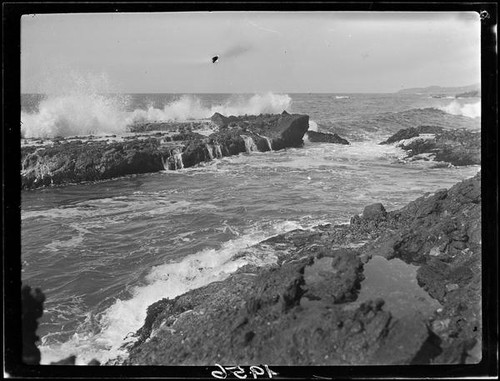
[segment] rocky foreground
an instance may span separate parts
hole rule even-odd
[[[131,136],[118,137],[110,136],[105,139],[94,137],[57,138],[48,142],[39,140],[21,147],[22,179],[22,189],[31,189],[45,186],[101,180],[127,175],[161,171],[165,169],[175,170],[189,167],[218,158],[234,155],[245,152],[278,150],[289,147],[302,147],[303,137],[309,127],[309,119],[308,115],[290,114],[284,112],[278,115],[267,115],[235,117],[225,117],[216,113],[209,122],[201,123],[149,123],[131,126]],[[202,134],[192,130],[205,128]]]
[[[432,159],[439,162],[445,162],[455,166],[476,165],[481,164],[481,136],[480,132],[475,132],[464,129],[459,129],[451,130],[436,126],[427,126],[424,125],[414,128],[403,129],[379,144],[391,144],[395,143],[400,147],[407,152],[407,158],[411,160],[422,159]]]
[[[264,363],[278,365],[401,364],[455,364],[480,362],[481,353],[481,173],[448,189],[423,196],[399,210],[387,212],[381,204],[367,206],[362,215],[353,217],[349,225],[321,226],[311,231],[298,230],[274,237],[248,249],[277,259],[275,264],[262,267],[246,265],[223,281],[215,282],[172,299],[162,299],[149,307],[144,325],[136,334],[138,339],[124,364],[159,365],[255,364]],[[374,255],[401,259],[406,262],[419,265],[417,273],[418,284],[442,305],[429,317],[414,313],[397,318],[385,307],[384,296],[358,305],[352,303],[357,298],[363,277],[364,267]]]

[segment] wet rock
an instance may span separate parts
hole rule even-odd
[[[238,118],[234,116],[231,116],[227,117],[217,112],[211,117],[211,121],[215,123],[217,125],[222,128],[225,128],[229,126],[229,124],[234,122],[238,120]]]
[[[385,219],[387,215],[387,213],[384,207],[381,203],[376,203],[366,207],[363,211],[363,213],[362,217],[365,219],[372,219],[376,220]]]
[[[442,351],[432,362],[434,364],[464,364],[467,357],[468,356],[467,351],[471,347],[471,343],[461,340],[460,341],[451,346],[445,346]]]
[[[128,131],[138,133],[154,131],[158,131],[179,132],[179,135],[187,134],[185,139],[190,139],[189,134],[192,133],[192,130],[203,129],[213,127],[213,124],[208,121],[184,122],[180,122],[171,121],[167,122],[137,122],[129,126],[128,127]],[[180,140],[185,140],[183,139],[177,139]]]
[[[407,129],[402,129],[397,132],[386,140],[380,143],[381,145],[386,144],[391,144],[399,141],[413,138],[418,136],[421,134],[437,134],[443,132],[444,129],[442,127],[434,126],[428,126],[424,125],[424,126],[405,128]]]
[[[170,155],[169,150],[161,146],[156,138],[151,139],[109,143],[102,141],[90,141],[84,145],[71,142],[60,145],[38,149],[34,151],[21,149],[22,170],[21,174],[23,190],[44,186],[106,179],[129,174],[144,173],[158,171],[163,169],[162,158]]]
[[[310,142],[334,143],[337,144],[349,145],[350,144],[346,139],[342,138],[338,135],[335,132],[334,134],[318,132],[314,131],[308,131],[307,133],[307,137]]]
[[[432,154],[435,161],[449,163],[456,166],[473,165],[477,165],[481,163],[481,137],[479,132],[474,132],[464,129],[450,130],[446,130],[440,127],[430,126],[421,126],[417,128],[402,129],[385,141],[379,144],[387,144],[401,142],[398,146],[407,151],[407,158],[412,158],[422,154]],[[433,136],[424,136],[421,134],[433,134]]]
[[[289,147],[302,147],[303,137],[309,126],[309,116],[285,113],[278,115],[267,114],[258,116],[226,117],[219,114],[214,116],[215,124],[199,123],[150,123],[134,125],[130,129],[137,132],[157,130],[176,131],[176,135],[164,137],[160,134],[140,136],[125,137],[124,141],[114,142],[93,139],[88,138],[87,142],[57,140],[60,144],[41,147],[25,146],[21,148],[22,177],[22,189],[31,189],[46,186],[101,180],[132,174],[155,172],[166,169],[175,170],[189,167],[221,157],[240,154],[249,151],[245,138],[252,139],[254,150],[262,151],[277,150]],[[213,127],[217,124],[224,126],[207,137],[192,131],[193,128]]]
[[[304,296],[310,299],[320,299],[333,304],[346,302],[355,300],[363,277],[362,273],[363,265],[357,251],[346,249],[339,249],[328,253],[320,258],[315,258],[314,263],[305,267],[304,272],[305,286],[307,290]]]
[[[374,354],[373,361],[376,363],[384,363],[390,365],[419,364],[427,364],[441,352],[440,341],[438,337],[429,331],[422,316],[407,316],[395,321],[388,331],[388,335],[384,338],[383,343]]]
[[[245,250],[275,256],[277,263],[259,268],[252,265],[244,267],[226,279],[186,293],[172,300],[163,300],[150,307],[139,344],[132,348],[126,364],[157,365],[203,365],[207,363],[270,363],[288,365],[413,364],[477,362],[481,349],[478,340],[481,336],[481,240],[480,228],[481,214],[480,173],[473,178],[462,182],[449,189],[426,195],[396,211],[384,212],[382,206],[369,208],[365,217],[355,216],[349,225],[330,225],[308,231],[297,230],[273,237]],[[443,305],[432,317],[415,315],[396,319],[385,308],[383,298],[354,305],[363,275],[363,263],[372,256],[382,254],[420,265],[417,275],[418,284]]]

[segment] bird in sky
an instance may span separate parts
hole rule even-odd
[[[212,57],[212,63],[216,63],[218,61],[219,57],[217,54],[216,56]]]

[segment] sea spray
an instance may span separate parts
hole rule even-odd
[[[439,107],[439,109],[453,115],[459,115],[466,116],[472,118],[477,118],[481,116],[481,102],[479,101],[475,103],[470,103],[462,104],[455,100],[449,104],[445,106]]]
[[[253,152],[258,151],[258,149],[252,137],[245,135],[240,135],[244,141],[245,145],[246,152],[249,153]]]
[[[165,170],[169,170],[169,165],[168,158],[164,159],[163,156],[161,158],[163,166]]]
[[[173,168],[175,170],[183,169],[184,167],[182,156],[182,152],[173,152],[171,158],[172,158]]]
[[[115,303],[100,314],[91,318],[100,328],[87,331],[80,329],[67,341],[60,344],[42,345],[40,348],[42,356],[42,364],[48,364],[66,357],[70,354],[75,354],[77,358],[77,364],[87,364],[93,357],[102,363],[119,357],[126,358],[127,354],[125,347],[136,339],[130,333],[138,330],[144,323],[148,306],[163,298],[173,298],[192,289],[198,288],[215,281],[221,281],[239,268],[249,263],[259,266],[276,261],[276,256],[271,253],[264,255],[247,249],[242,256],[237,253],[269,237],[299,228],[304,228],[299,223],[292,221],[284,221],[272,225],[270,230],[264,231],[259,227],[253,228],[236,239],[225,242],[219,249],[206,249],[199,252],[185,257],[179,262],[165,264],[154,267],[146,277],[146,284],[135,288],[131,291],[132,297],[126,301],[118,299]]]
[[[208,154],[210,158],[210,160],[213,160],[214,158],[213,147],[211,145],[207,144],[205,146],[207,150]]]
[[[118,134],[126,132],[129,126],[138,123],[162,121],[181,121],[207,119],[217,112],[226,115],[256,115],[268,113],[276,114],[288,109],[291,104],[291,98],[285,94],[275,94],[271,93],[232,97],[223,104],[215,105],[204,105],[199,97],[191,95],[184,95],[160,108],[149,105],[145,108],[129,110],[130,96],[106,95],[106,91],[99,88],[95,89],[82,80],[77,82],[74,89],[49,94],[41,100],[36,111],[32,112],[21,111],[21,128],[22,136],[26,138],[51,138],[59,136],[64,137],[79,135],[99,134]]]
[[[223,157],[220,145],[217,143],[215,143],[215,153],[217,158],[219,159]]]
[[[32,108],[31,112],[21,111],[21,134],[26,138],[50,138],[59,136],[64,137],[78,135],[120,133],[125,131],[126,108],[129,101],[127,96],[108,94],[113,90],[104,74],[98,75],[85,75],[69,71],[66,75],[59,73],[46,79],[46,88],[47,92],[36,108]]]
[[[317,123],[313,120],[310,119],[309,122],[309,126],[308,131],[313,131],[318,132],[318,127]]]
[[[38,112],[33,114],[21,112],[21,133],[26,138],[40,138],[65,137],[79,135],[120,133],[125,132],[124,111],[121,99],[95,94],[70,94],[64,95],[50,96],[40,103]]]
[[[223,115],[256,115],[268,113],[277,114],[289,108],[291,104],[291,98],[285,94],[265,93],[267,94],[256,94],[250,97],[246,96],[232,97],[223,104],[219,105],[205,106],[198,97],[190,95],[184,95],[177,99],[167,104],[161,109],[150,106],[146,109],[137,109],[131,112],[127,119],[127,124],[156,121],[183,121],[210,118],[213,114],[217,112]]]
[[[266,141],[268,145],[269,149],[269,151],[273,151],[272,146],[272,140],[269,138],[265,136],[263,136],[263,137]]]

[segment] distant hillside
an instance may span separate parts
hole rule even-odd
[[[481,95],[479,90],[472,90],[474,91],[470,91],[458,94],[454,97],[459,98],[467,98],[480,97]]]
[[[473,85],[457,87],[450,87],[432,86],[421,88],[413,88],[403,89],[397,92],[399,94],[417,94],[440,95],[454,95],[467,92],[478,91],[480,90],[480,84],[473,84]]]

